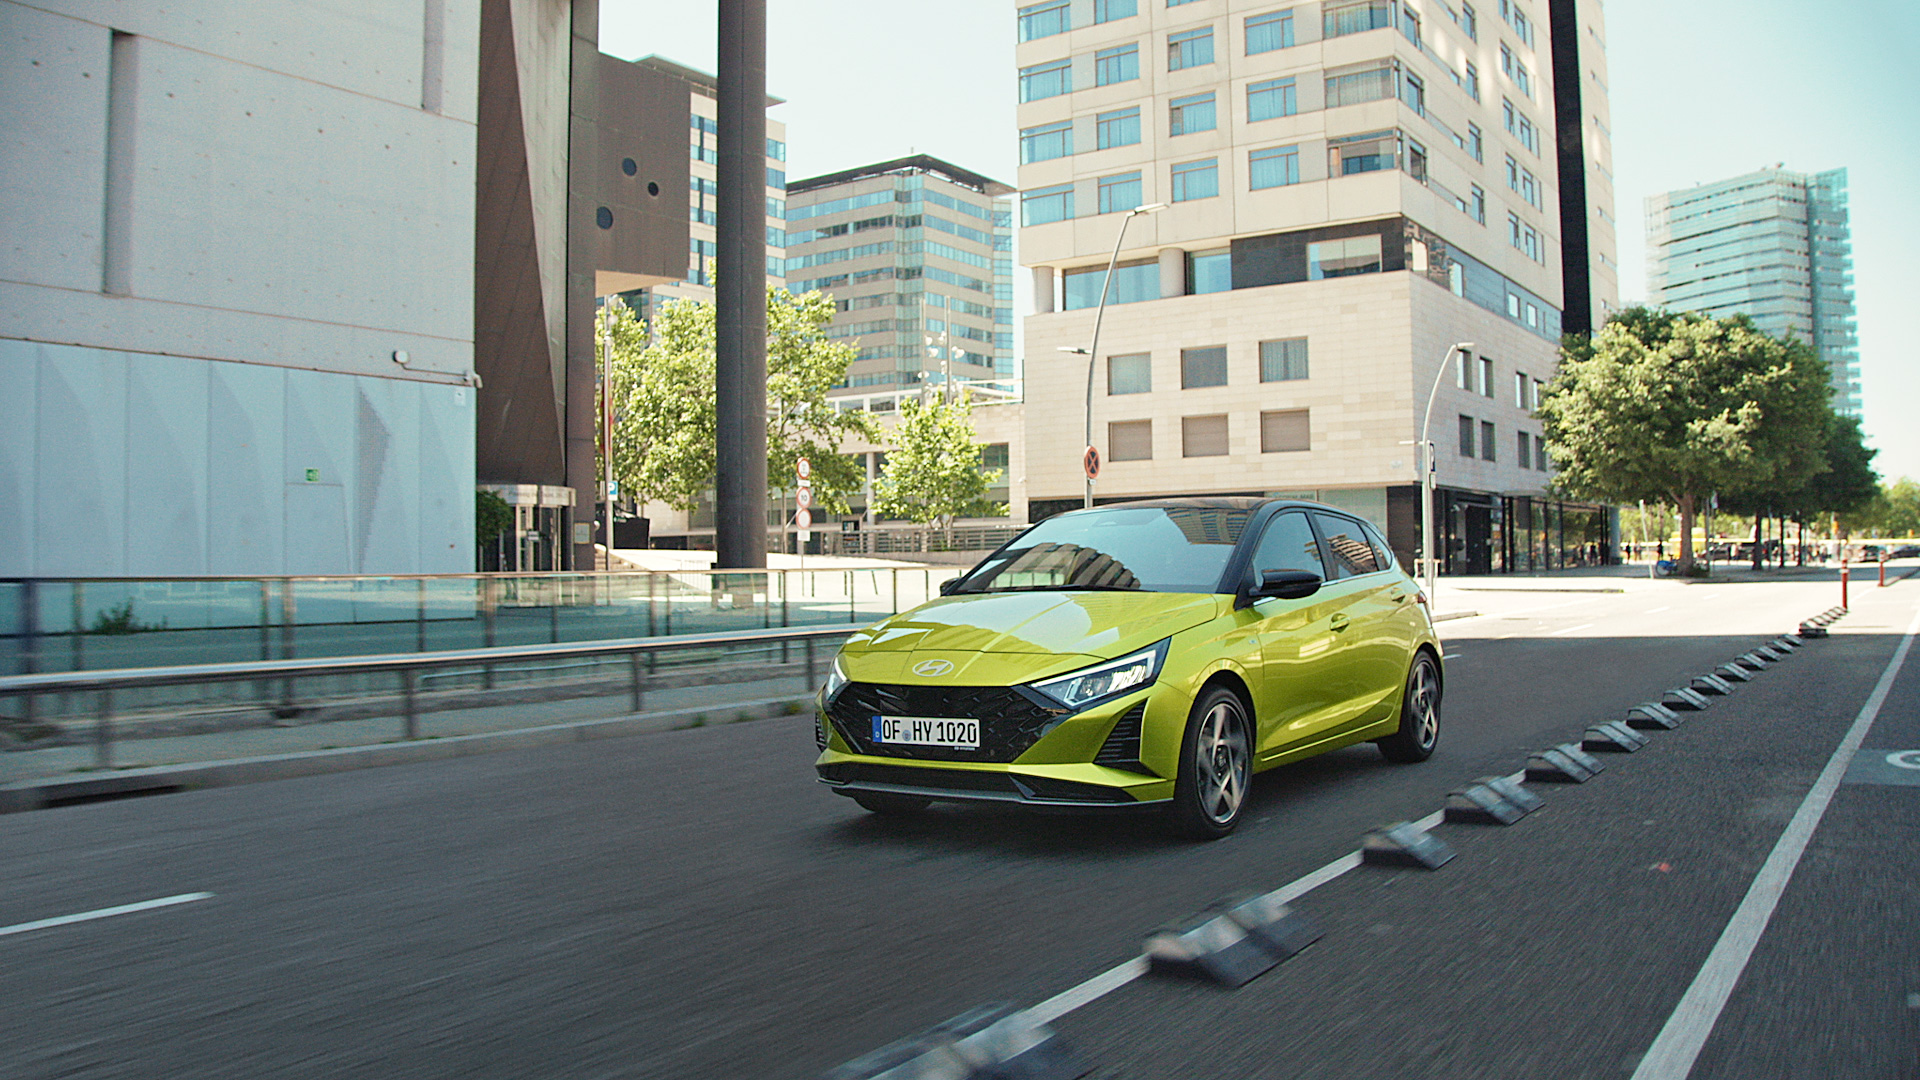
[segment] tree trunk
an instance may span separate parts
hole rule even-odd
[[[1695,506],[1695,497],[1691,494],[1685,494],[1678,497],[1676,501],[1679,513],[1680,547],[1678,558],[1678,571],[1683,575],[1691,572],[1694,564],[1692,532]]]
[[[1751,558],[1751,567],[1756,572],[1764,569],[1764,557],[1762,551],[1763,536],[1762,523],[1764,515],[1756,512],[1754,524]]]

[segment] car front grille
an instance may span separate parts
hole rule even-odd
[[[1049,706],[1011,686],[941,686],[853,683],[843,687],[828,708],[829,716],[844,739],[860,754],[917,759],[1005,763],[1014,761],[1066,714],[1067,710]],[[872,718],[877,715],[978,719],[980,723],[980,747],[974,750],[927,746],[877,745],[872,742]]]

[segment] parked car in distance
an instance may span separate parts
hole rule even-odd
[[[1182,833],[1201,838],[1224,836],[1238,824],[1254,772],[1370,740],[1393,762],[1419,762],[1435,751],[1445,673],[1425,598],[1372,524],[1331,507],[1308,502],[1241,498],[1180,498],[1118,504],[1065,513],[1036,524],[943,588],[942,597],[858,631],[841,650],[816,704],[817,775],[830,789],[877,813],[914,812],[934,801],[1005,803],[1049,810],[1162,809]]]

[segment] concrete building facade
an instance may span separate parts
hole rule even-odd
[[[1745,313],[1765,333],[1810,342],[1829,366],[1834,408],[1848,415],[1859,416],[1860,397],[1846,169],[1804,175],[1774,167],[1713,183],[1651,196],[1646,200],[1649,299],[1659,306],[1720,316]]]
[[[1488,0],[1482,5],[1434,0],[1330,0],[1283,7],[1251,0],[1195,0],[1170,6],[1132,0],[1067,0],[1020,7],[1021,261],[1033,270],[1037,312],[1026,321],[1026,478],[1032,518],[1080,505],[1085,441],[1105,458],[1095,494],[1101,500],[1182,494],[1304,494],[1372,518],[1407,561],[1419,546],[1417,439],[1437,377],[1430,436],[1438,447],[1438,524],[1448,571],[1518,570],[1582,560],[1608,537],[1606,511],[1548,499],[1549,467],[1531,409],[1556,366],[1566,284],[1564,231],[1571,225],[1587,258],[1611,253],[1611,233],[1589,227],[1598,213],[1562,213],[1563,174],[1605,168],[1605,141],[1585,141],[1586,121],[1557,123],[1553,45],[1543,0]],[[1605,72],[1598,4],[1579,4],[1586,67]],[[1587,273],[1578,285],[1593,310],[1614,304],[1610,275]],[[1096,356],[1087,357],[1107,263],[1119,251]],[[1583,144],[1563,163],[1558,135],[1564,128]],[[1091,359],[1091,440],[1082,438]],[[1610,198],[1610,188],[1596,183],[1581,198]],[[1599,84],[1582,96],[1589,108],[1605,95]]]

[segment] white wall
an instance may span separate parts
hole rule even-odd
[[[185,1],[172,4],[63,0],[31,7],[0,0],[0,30],[9,61],[0,70],[0,389],[8,414],[0,444],[0,574],[151,575],[461,571],[472,569],[473,417],[471,399],[475,123],[479,0]]]

